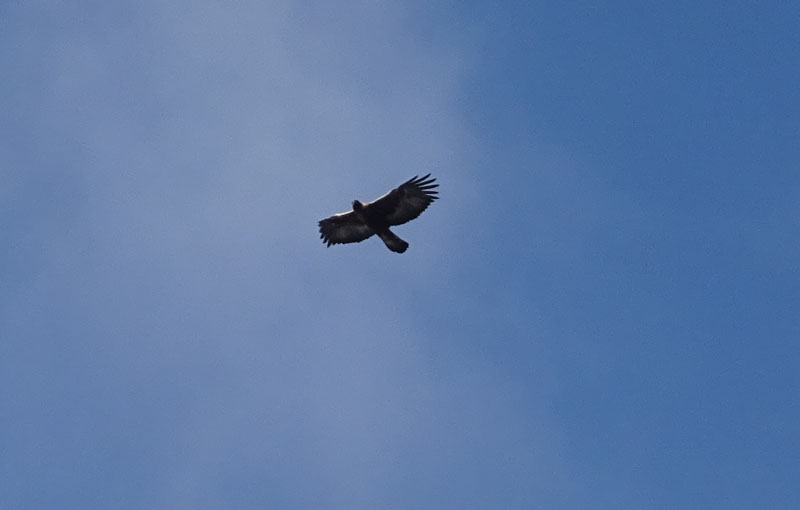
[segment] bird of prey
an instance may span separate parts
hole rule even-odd
[[[320,238],[328,245],[360,242],[376,234],[392,252],[404,253],[410,245],[393,233],[389,227],[403,224],[418,217],[437,197],[435,179],[428,174],[422,177],[416,176],[376,200],[365,204],[357,200],[352,202],[352,211],[341,213],[319,221]]]

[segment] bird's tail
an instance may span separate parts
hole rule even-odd
[[[380,238],[391,251],[398,253],[402,253],[406,251],[409,245],[409,244],[397,236],[392,232],[388,229],[378,233],[378,235]]]

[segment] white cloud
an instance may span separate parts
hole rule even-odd
[[[529,431],[513,407],[521,402],[514,383],[491,364],[470,356],[445,358],[433,328],[416,314],[421,299],[445,307],[446,289],[430,290],[430,283],[449,270],[462,230],[445,227],[474,199],[470,140],[453,109],[453,95],[468,57],[455,48],[419,41],[408,28],[413,19],[397,4],[353,4],[319,9],[295,4],[150,2],[124,13],[78,16],[65,4],[49,15],[49,24],[64,14],[68,26],[48,31],[49,40],[36,50],[47,57],[40,74],[49,84],[30,100],[39,102],[31,130],[49,132],[53,144],[41,172],[63,172],[80,192],[51,202],[53,222],[40,230],[46,248],[14,325],[19,337],[61,352],[73,364],[25,376],[41,385],[64,385],[60,397],[76,404],[78,443],[59,449],[53,464],[65,467],[76,450],[88,449],[86,477],[97,471],[117,483],[133,463],[150,493],[148,506],[167,508],[218,506],[248,491],[287,506],[321,505],[370,506],[389,500],[449,502],[436,492],[493,473],[512,478],[492,481],[506,488],[510,502],[528,493],[530,484],[520,473],[538,472],[530,446],[552,462],[555,454],[539,436],[548,426]],[[353,198],[371,199],[415,174],[432,173],[442,181],[442,198],[419,221],[397,230],[412,246],[403,258],[388,252],[379,242],[325,249],[316,234],[316,220],[347,207]],[[37,452],[36,437],[25,436],[18,452]],[[454,501],[470,506],[469,494],[483,494],[476,485]],[[73,156],[58,169],[49,166],[65,151]],[[48,316],[48,326],[36,325],[35,308]],[[46,486],[58,476],[48,470],[38,474]],[[99,420],[105,445],[91,439]],[[522,457],[507,464],[506,455]],[[37,363],[34,352],[24,362]]]

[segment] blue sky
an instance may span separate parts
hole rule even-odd
[[[787,2],[586,2],[428,3],[200,2],[7,2],[0,6],[0,213],[0,409],[0,506],[11,509],[386,508],[796,508],[800,502],[800,346],[800,95],[800,8]],[[396,230],[412,246],[399,257],[376,240],[326,249],[317,236],[316,221],[428,171],[441,181],[441,198],[420,219]]]

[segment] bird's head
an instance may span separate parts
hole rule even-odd
[[[352,204],[353,210],[356,211],[363,209],[364,205],[359,201],[358,200],[354,200]]]

